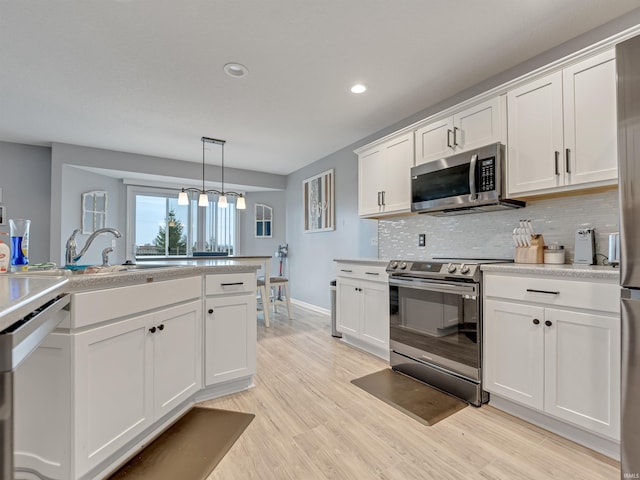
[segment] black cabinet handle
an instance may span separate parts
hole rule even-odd
[[[220,284],[222,287],[229,286],[233,286],[242,285],[245,283],[243,282],[234,282],[232,283],[222,283]]]
[[[162,331],[163,329],[164,331],[164,326],[165,325],[161,324],[158,326],[158,330]]]
[[[560,153],[559,151],[555,151],[555,175],[558,176],[559,176],[559,157]]]
[[[451,129],[447,129],[447,145],[449,148],[453,148],[452,143],[451,145],[450,135],[453,133]]]
[[[453,144],[454,146],[458,146],[457,133],[458,130],[461,130],[457,127],[454,127],[453,132]]]
[[[348,269],[341,269],[340,271],[348,273],[352,273],[352,270]]]
[[[366,275],[372,275],[377,276],[380,274],[377,272],[365,272]]]
[[[214,313],[214,309],[210,308],[209,310],[208,308],[208,314],[212,314]]]
[[[546,322],[545,320],[545,325],[549,327],[552,326],[552,322],[548,320]]]
[[[538,319],[533,319],[533,323],[534,325],[538,325],[540,324],[540,320]]]
[[[149,331],[151,333],[155,333],[156,331],[156,327],[154,326],[150,328]]]
[[[567,174],[571,174],[570,163],[570,149],[568,148],[566,148],[566,161],[565,170]]]
[[[561,293],[558,291],[549,291],[533,289],[526,289],[527,292],[532,293],[538,293],[554,295],[558,295]]]

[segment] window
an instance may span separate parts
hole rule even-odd
[[[198,207],[196,196],[190,198],[190,204],[185,206],[177,205],[177,191],[157,188],[129,186],[128,192],[130,217],[129,222],[132,237],[129,241],[130,249],[127,253],[127,257],[164,256],[189,256],[199,252],[212,252],[230,254],[236,254],[237,224],[237,215],[235,204],[229,203],[228,208],[218,208],[217,198],[213,197],[206,208]]]
[[[266,205],[260,204],[255,204],[255,238],[272,238],[272,216],[273,218],[272,208]]]
[[[107,191],[93,191],[82,194],[82,234],[90,234],[97,230],[106,226],[107,204]]]

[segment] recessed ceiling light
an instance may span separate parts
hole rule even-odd
[[[351,87],[351,92],[355,94],[357,94],[364,93],[367,89],[366,85],[362,84],[356,84]]]
[[[244,65],[237,63],[229,63],[224,66],[224,72],[231,77],[238,78],[245,77],[248,73],[248,69]]]

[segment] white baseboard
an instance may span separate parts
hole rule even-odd
[[[292,298],[291,303],[298,306],[312,311],[318,313],[323,314],[329,316],[331,313],[329,309],[324,308],[311,304]]]
[[[515,403],[491,393],[489,404],[498,409],[527,421],[561,436],[605,455],[615,460],[620,460],[620,444],[616,441],[604,438],[541,413]]]

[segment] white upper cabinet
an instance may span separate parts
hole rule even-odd
[[[510,196],[550,193],[554,191],[612,184],[617,181],[617,139],[615,50],[610,50],[511,90],[507,95],[508,111],[508,190]]]
[[[411,205],[410,182],[410,170],[413,165],[414,151],[413,133],[410,132],[390,139],[366,150],[358,152],[359,172],[359,216],[376,217],[394,213],[409,212]]]
[[[504,97],[495,97],[489,100],[419,128],[415,131],[416,145],[416,165],[430,162],[457,153],[462,153],[471,149],[498,142],[504,141],[504,133],[503,122],[505,110]]]

